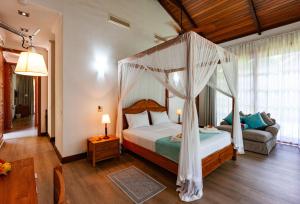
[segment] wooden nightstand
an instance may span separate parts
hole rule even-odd
[[[120,157],[119,144],[119,138],[118,138],[114,136],[109,136],[109,139],[103,139],[104,136],[94,136],[96,137],[92,137],[87,140],[87,154],[88,158],[92,163],[93,167],[95,167],[95,162],[115,157],[119,158]]]

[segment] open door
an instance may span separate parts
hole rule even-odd
[[[19,54],[21,51],[4,48],[1,49],[4,53],[1,53],[2,60],[3,80],[3,104],[3,133],[11,133],[32,127],[35,127],[37,136],[41,136],[41,77],[34,77],[14,74],[14,69],[16,65],[16,61],[12,62],[7,62],[6,59],[9,53]]]
[[[4,124],[4,92],[4,85],[3,76],[4,64],[4,60],[2,50],[1,46],[0,49],[0,149],[3,143]]]

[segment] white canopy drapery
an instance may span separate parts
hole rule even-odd
[[[139,77],[144,74],[150,74],[168,89],[175,95],[185,100],[182,130],[182,137],[177,182],[180,199],[186,201],[192,201],[202,198],[202,159],[199,155],[200,144],[198,126],[198,117],[195,102],[195,98],[207,84],[219,90],[227,91],[235,100],[237,97],[237,84],[234,79],[237,72],[237,65],[235,56],[227,51],[202,37],[194,32],[188,32],[176,38],[145,51],[129,58],[119,61],[118,65],[119,73],[119,98],[117,124],[116,134],[122,142],[122,104],[125,97],[137,82]],[[233,138],[234,145],[239,153],[243,153],[243,145],[237,100],[236,101],[233,114],[234,115]],[[216,80],[210,80],[215,74],[217,67],[221,67],[228,86],[227,89],[219,85]]]

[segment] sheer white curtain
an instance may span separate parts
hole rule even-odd
[[[237,76],[238,68],[238,63],[235,55],[232,54],[228,52],[224,52],[223,48],[218,47],[218,52],[220,56],[221,65],[223,69],[224,75],[234,103],[233,118],[233,141],[235,148],[236,150],[237,148],[238,153],[243,154],[244,152],[243,141],[242,136],[242,132],[240,124],[239,106],[238,95],[238,74]]]
[[[235,53],[238,58],[239,74],[239,96],[240,110],[246,113],[252,113],[262,111],[270,112],[272,117],[280,124],[281,128],[278,138],[280,141],[299,144],[300,140],[300,30],[271,37],[256,41],[241,44],[228,48],[231,52]]]
[[[116,136],[121,139],[120,140],[121,144],[122,142],[122,133],[123,125],[122,121],[123,115],[122,110],[125,97],[129,94],[131,89],[133,89],[135,84],[138,82],[138,78],[143,76],[144,73],[145,75],[145,71],[141,69],[137,69],[136,67],[130,65],[120,64],[118,66],[118,110],[117,115]]]
[[[232,98],[218,91],[216,91],[215,97],[215,119],[218,126],[223,120],[232,110]]]
[[[221,65],[220,64],[215,72],[213,77],[210,82],[209,85],[213,87],[215,86],[217,87],[221,87],[221,91],[220,89],[216,91],[215,98],[215,120],[217,125],[219,125],[222,120],[232,111],[232,99],[229,88],[228,87],[224,73]],[[211,81],[214,80],[213,84]]]
[[[168,114],[171,120],[175,122],[179,121],[178,120],[178,115],[176,114],[176,110],[179,109],[183,110],[184,104],[184,99],[183,99],[179,97],[178,97],[171,93],[171,95],[173,95],[173,96],[169,98],[169,112]],[[182,117],[181,120],[182,122]]]
[[[172,92],[178,97],[185,99],[183,108],[182,133],[183,138],[181,145],[177,182],[180,199],[186,201],[191,201],[199,199],[202,197],[202,158],[199,157],[200,153],[200,142],[199,137],[197,109],[196,110],[195,98],[206,85],[214,72],[220,57],[218,54],[216,45],[199,36],[195,33],[191,33],[191,34],[183,36],[183,43],[176,45],[176,47],[169,48],[156,54],[160,56],[154,56],[156,63],[162,67],[185,67],[185,70],[166,75],[165,73],[155,72],[151,73]],[[184,51],[183,55],[177,57],[183,61],[179,62],[175,57],[178,53],[178,49],[175,48],[181,47]],[[166,55],[170,61],[166,61]]]

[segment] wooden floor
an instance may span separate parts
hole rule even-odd
[[[204,179],[204,195],[202,199],[193,203],[220,203],[224,204],[231,203],[261,203],[265,204],[272,203],[289,203],[300,204],[300,151],[296,148],[282,145],[278,145],[268,158],[259,154],[247,153],[246,155],[239,157],[237,161],[231,161],[227,162],[210,175]],[[176,176],[136,156],[127,153],[122,156],[120,160],[113,159],[98,163],[95,169],[85,160],[83,160],[63,165],[68,203],[76,204],[111,203],[119,204],[126,203],[131,203],[133,202],[106,177],[109,173],[134,165],[150,175],[157,180],[167,186],[167,189],[145,203],[161,203],[165,204],[181,203],[175,190],[175,186]],[[59,162],[50,143],[46,137],[30,137],[17,139],[8,140],[4,146],[0,151],[0,158],[11,161],[28,157],[34,157],[35,165],[35,170],[38,175],[38,188],[39,204],[53,203],[52,196],[52,170]]]

